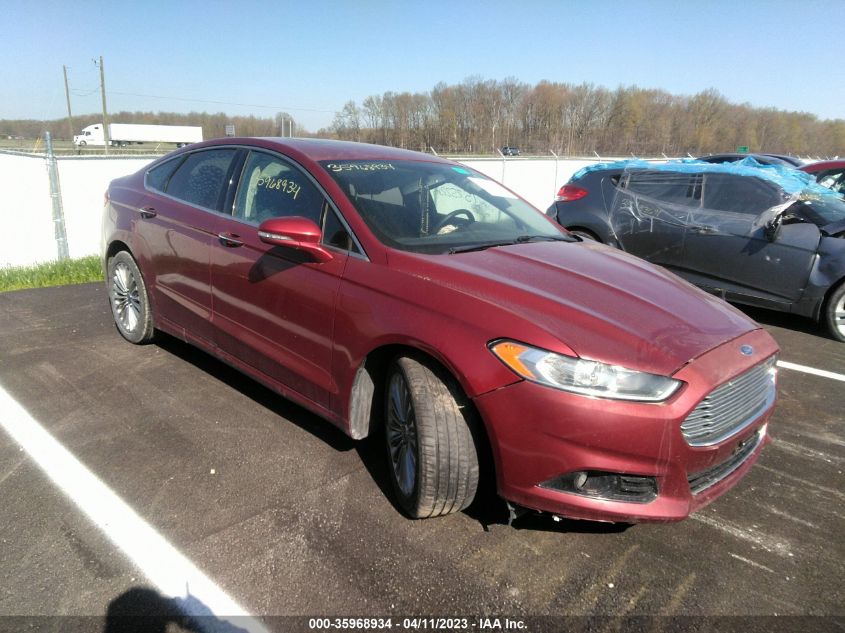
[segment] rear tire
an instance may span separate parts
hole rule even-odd
[[[829,334],[836,340],[841,342],[845,342],[845,282],[843,282],[833,291],[826,302],[823,317],[824,324]]]
[[[431,362],[401,355],[393,361],[386,376],[384,414],[386,447],[392,486],[401,507],[411,518],[425,518],[443,515],[465,509],[474,500],[479,478],[478,457],[468,418],[470,408],[460,403],[465,399],[454,380]]]
[[[117,330],[127,340],[135,344],[146,344],[154,339],[154,325],[145,282],[133,257],[127,251],[120,251],[108,260],[108,289],[110,305]]]

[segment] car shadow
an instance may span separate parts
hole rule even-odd
[[[355,441],[331,424],[304,408],[202,350],[170,335],[157,331],[155,343],[159,348],[194,366],[281,417],[317,437],[338,452],[346,452],[355,448]]]
[[[192,365],[249,398],[285,420],[316,437],[337,452],[356,451],[368,474],[384,496],[398,513],[404,514],[392,491],[391,477],[381,434],[378,430],[364,440],[354,440],[326,420],[291,401],[206,352],[166,333],[157,332],[155,344],[164,351]]]
[[[529,530],[534,532],[569,533],[602,534],[620,534],[634,526],[629,523],[614,523],[568,519],[562,518],[556,520],[550,515],[530,512],[513,521],[512,526],[517,530]]]
[[[826,339],[830,339],[823,326],[810,318],[784,312],[762,308],[732,303],[732,305],[760,324],[772,326],[804,333]]]

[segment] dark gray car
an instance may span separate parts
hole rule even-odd
[[[740,164],[718,165],[692,161],[652,165],[639,160],[594,166],[578,173],[561,190],[547,213],[577,235],[612,245],[666,267],[695,284],[730,301],[808,316],[824,324],[834,338],[845,342],[845,203],[841,197],[813,182],[811,177],[791,168],[768,166],[762,168]]]

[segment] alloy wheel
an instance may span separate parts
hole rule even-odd
[[[138,328],[141,318],[141,303],[138,285],[136,278],[129,266],[120,261],[114,268],[112,278],[112,294],[113,310],[116,318],[123,329],[127,332],[132,333]]]
[[[386,431],[388,445],[394,477],[401,493],[407,497],[411,496],[415,488],[417,475],[416,471],[418,455],[417,450],[417,434],[415,412],[409,389],[406,380],[399,371],[392,375],[389,383]]]

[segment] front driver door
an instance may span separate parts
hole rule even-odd
[[[814,224],[786,220],[775,240],[771,242],[766,235],[766,225],[772,214],[770,210],[785,203],[785,199],[772,184],[750,176],[722,174],[707,174],[704,187],[704,205],[693,214],[684,242],[684,260],[690,281],[709,289],[722,292],[729,298],[766,307],[784,307],[798,299],[807,283],[820,238],[819,228]]]
[[[257,226],[270,217],[303,216],[324,227],[335,221],[334,211],[313,181],[297,166],[277,154],[252,150],[246,159],[235,199],[233,216],[220,218],[217,239],[211,248],[211,275],[216,343],[221,351],[234,357],[323,408],[330,408],[332,396],[337,390],[331,372],[332,349],[335,303],[348,254],[345,249],[328,244],[334,256],[330,261],[318,263],[296,250],[266,244],[259,240]]]

